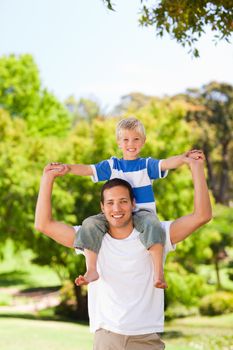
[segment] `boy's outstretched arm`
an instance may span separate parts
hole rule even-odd
[[[66,164],[69,170],[68,172],[72,174],[83,176],[93,176],[93,171],[91,166],[90,165],[78,164]]]
[[[183,240],[187,237],[198,228],[206,223],[211,220],[212,216],[212,211],[208,189],[204,172],[204,154],[199,152],[199,158],[197,159],[186,157],[186,163],[189,165],[192,175],[194,187],[194,208],[193,213],[183,217],[179,218],[172,223],[170,229],[170,237],[173,244],[177,243]]]
[[[203,152],[199,150],[192,150],[179,155],[170,157],[161,161],[161,169],[162,171],[171,169],[175,169],[186,163],[186,158],[188,157],[196,159],[198,159],[199,155]]]
[[[79,164],[65,164],[57,162],[53,162],[55,163],[50,163],[53,170],[54,169],[62,169],[63,175],[70,173],[75,175],[84,176],[93,176],[93,171],[91,165]]]
[[[73,247],[73,244],[75,236],[75,231],[73,227],[65,224],[61,222],[55,221],[52,216],[52,211],[51,200],[53,185],[54,181],[57,176],[63,176],[65,173],[63,168],[57,166],[54,170],[54,163],[48,165],[44,168],[43,175],[41,181],[39,193],[36,207],[35,222],[35,228],[54,240],[63,245],[69,247]]]

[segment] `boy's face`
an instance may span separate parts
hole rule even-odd
[[[145,137],[140,134],[137,130],[126,130],[122,129],[121,132],[120,136],[117,141],[119,148],[121,148],[123,153],[123,158],[127,160],[132,160],[137,159],[141,150],[144,145],[145,141]]]

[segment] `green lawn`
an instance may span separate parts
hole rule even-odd
[[[89,332],[88,326],[70,322],[54,321],[30,319],[30,316],[12,317],[0,316],[0,350],[39,350],[43,349],[54,350],[92,350],[92,336]],[[209,318],[205,317],[196,317],[180,319],[167,324],[163,338],[166,343],[166,350],[232,350],[233,338],[232,323],[233,325],[233,314],[222,316]]]
[[[53,309],[41,312],[38,317],[34,315],[12,314],[4,314],[0,312],[0,350],[7,350],[92,350],[92,336],[87,325],[80,324],[72,322],[59,321],[54,319]],[[191,317],[176,320],[166,324],[165,331],[163,338],[166,343],[166,350],[233,350],[233,314],[215,317]],[[9,244],[7,247],[4,261],[0,264],[0,287],[5,288],[0,291],[0,304],[6,305],[11,303],[11,297],[8,292],[10,288],[16,288],[21,290],[26,288],[41,287],[50,287],[59,285],[60,282],[56,274],[48,267],[39,267],[31,263],[32,252],[28,251],[20,252],[21,254],[13,255],[12,248]],[[214,271],[209,267],[208,268],[203,267],[203,272],[214,279]],[[38,319],[39,316],[47,319],[47,320]],[[223,282],[227,283],[223,275]]]

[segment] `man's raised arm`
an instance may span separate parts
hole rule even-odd
[[[54,240],[63,245],[69,247],[73,247],[73,244],[75,236],[75,231],[73,227],[65,224],[61,222],[55,221],[52,217],[52,211],[51,200],[53,185],[54,181],[57,176],[64,176],[62,168],[54,168],[54,165],[48,165],[44,168],[43,175],[41,181],[39,193],[36,207],[35,222],[35,228]]]
[[[199,152],[198,159],[186,158],[186,162],[189,165],[192,175],[194,187],[194,209],[193,213],[175,220],[171,225],[170,230],[170,237],[173,244],[177,243],[183,240],[187,237],[198,228],[206,223],[211,220],[212,216],[212,212],[209,194],[205,176],[204,171],[204,154]]]

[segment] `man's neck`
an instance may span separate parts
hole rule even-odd
[[[130,225],[130,226],[126,228],[126,227],[117,228],[115,227],[109,228],[109,234],[110,234],[112,238],[122,240],[120,239],[124,239],[128,237],[129,237],[133,230],[133,225]]]

